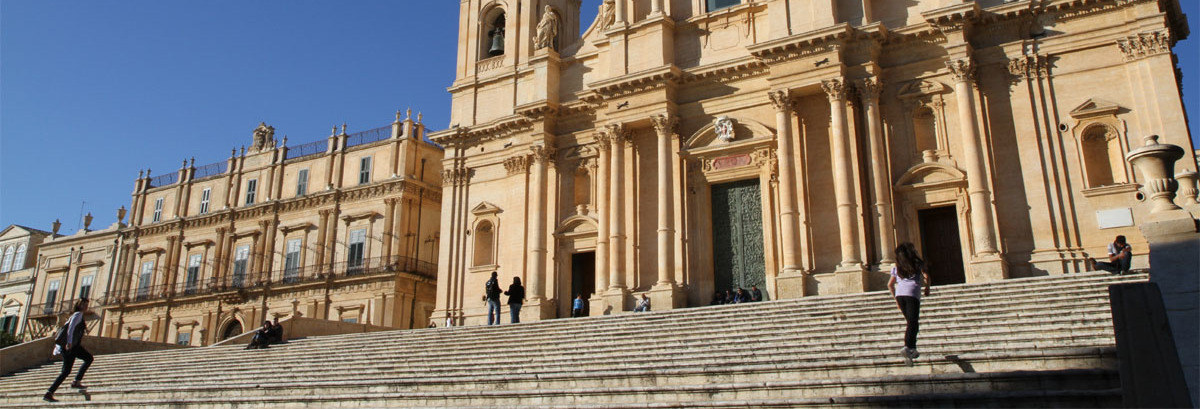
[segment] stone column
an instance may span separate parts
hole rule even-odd
[[[612,141],[611,164],[611,179],[609,207],[609,265],[610,275],[609,286],[610,290],[626,291],[624,252],[624,153],[628,138],[625,127],[619,124],[606,126],[606,130]]]
[[[214,251],[212,272],[214,281],[220,282],[224,274],[226,251],[225,252],[227,230],[224,226],[216,228],[217,238]]]
[[[316,261],[315,265],[320,266],[325,265],[326,255],[326,233],[328,229],[329,221],[329,217],[332,212],[328,209],[323,209],[318,211],[320,219],[317,234],[317,241],[316,245],[318,250],[316,257]]]
[[[598,169],[596,173],[596,192],[594,196],[596,201],[598,231],[597,235],[595,271],[595,290],[598,295],[608,289],[609,279],[608,247],[609,231],[609,173],[611,169],[611,139],[606,132],[601,131],[596,134],[596,143],[599,153],[597,164]],[[600,310],[594,302],[591,311]]]
[[[656,15],[662,12],[663,8],[663,0],[651,0],[651,15]]]
[[[859,88],[865,112],[871,157],[871,170],[875,212],[876,229],[878,235],[879,251],[878,260],[881,265],[894,263],[893,256],[893,250],[896,246],[892,211],[891,194],[891,185],[887,167],[888,161],[887,149],[883,140],[882,129],[882,122],[879,107],[879,95],[882,87],[876,79],[864,79]]]
[[[971,231],[974,245],[973,253],[977,255],[998,255],[993,232],[993,228],[990,192],[987,181],[987,170],[979,135],[974,97],[974,65],[969,59],[947,61],[946,65],[950,70],[955,86],[964,152],[963,162],[967,174],[968,190],[970,205]]]
[[[624,27],[628,21],[626,15],[626,11],[627,7],[626,2],[629,0],[616,0],[614,9],[615,19],[613,26],[619,26]]]
[[[527,241],[529,261],[527,265],[526,277],[529,287],[529,293],[528,298],[535,303],[543,299],[544,295],[543,283],[546,272],[546,190],[547,162],[551,160],[553,153],[552,149],[545,146],[533,146],[531,158],[530,187],[529,199],[533,202],[529,213],[532,220],[528,220],[529,230],[529,236]]]
[[[859,226],[856,216],[858,205],[854,191],[855,183],[853,175],[851,151],[847,141],[846,88],[841,79],[822,80],[822,87],[829,97],[831,113],[831,139],[834,182],[842,257],[839,269],[861,269],[860,251],[858,237]]]
[[[799,271],[798,252],[799,234],[797,230],[797,198],[795,190],[796,186],[795,148],[793,144],[793,134],[791,118],[791,98],[788,90],[777,90],[769,93],[769,97],[776,112],[777,138],[777,151],[779,178],[779,194],[780,220],[783,274]]]
[[[384,218],[384,227],[382,247],[382,255],[385,264],[391,263],[392,245],[396,234],[394,229],[393,222],[397,199],[395,198],[388,198],[384,200],[386,207]]]
[[[673,159],[671,148],[671,141],[678,123],[678,118],[670,114],[660,114],[651,118],[657,134],[658,196],[657,222],[658,226],[657,234],[658,281],[655,287],[661,287],[674,288],[675,284],[672,244],[674,237],[674,230],[672,225],[673,197],[674,190],[672,185],[671,166]]]

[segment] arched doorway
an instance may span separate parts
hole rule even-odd
[[[220,340],[225,340],[241,334],[244,332],[243,326],[239,321],[235,319],[230,321],[225,327],[221,334]]]

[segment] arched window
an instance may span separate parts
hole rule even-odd
[[[479,59],[481,60],[503,55],[505,52],[505,45],[506,15],[503,9],[499,7],[495,7],[484,13],[483,23],[480,32],[480,46]]]
[[[1082,150],[1084,169],[1087,185],[1092,188],[1121,183],[1125,183],[1123,159],[1120,144],[1116,133],[1106,126],[1100,125],[1094,125],[1084,130],[1082,140]]]
[[[0,273],[4,272],[8,272],[12,270],[13,261],[15,248],[12,246],[10,246],[5,249],[2,263],[0,263]]]
[[[473,266],[484,266],[495,265],[495,236],[496,234],[494,225],[489,221],[486,220],[479,223],[475,230],[474,261]]]
[[[27,250],[27,245],[23,243],[18,246],[13,264],[13,268],[17,270],[23,269],[25,266],[25,262]]]
[[[914,112],[913,119],[913,132],[916,148],[919,153],[929,150],[935,150],[939,149],[937,138],[937,124],[936,117],[933,110],[928,107],[921,107]]]

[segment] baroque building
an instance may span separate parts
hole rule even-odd
[[[123,207],[111,232],[88,232],[52,240],[53,248],[43,252],[36,302],[59,305],[38,315],[43,333],[64,319],[89,272],[97,270],[90,292],[99,321],[88,327],[93,334],[111,337],[204,346],[253,329],[265,320],[293,315],[400,328],[425,327],[434,306],[436,260],[440,211],[442,149],[425,139],[425,125],[407,113],[388,126],[352,134],[336,127],[327,139],[290,147],[286,137],[277,143],[273,128],[262,123],[254,131],[251,145],[232,152],[227,160],[200,167],[186,160],[178,170],[154,176],[146,169],[135,181],[127,226]],[[50,291],[51,282],[58,282],[62,292]],[[106,271],[104,288],[99,286],[101,271]]]
[[[11,225],[0,231],[0,331],[19,337],[25,333],[25,319],[29,311],[31,297],[34,285],[35,269],[39,246],[46,240],[52,237],[51,232],[18,225]]]
[[[715,291],[756,285],[771,299],[884,290],[897,243],[913,241],[929,261],[934,285],[1073,273],[1089,269],[1087,257],[1103,257],[1114,235],[1127,235],[1135,250],[1135,267],[1146,267],[1147,242],[1133,225],[1147,215],[1138,205],[1139,174],[1122,159],[1149,134],[1176,145],[1193,146],[1181,99],[1172,46],[1189,31],[1175,0],[926,0],[907,2],[868,0],[460,0],[456,78],[452,86],[452,127],[430,137],[446,148],[436,316],[473,324],[483,321],[482,291],[490,272],[498,270],[505,286],[515,276],[527,283],[526,320],[568,316],[572,299],[583,294],[593,315],[631,310],[633,295],[648,294],[657,310],[709,304]],[[599,8],[595,21],[580,22],[580,7]],[[1195,157],[1181,162],[1184,173],[1195,170]]]

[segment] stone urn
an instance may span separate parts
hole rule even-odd
[[[1178,183],[1174,177],[1174,165],[1184,154],[1184,150],[1179,146],[1168,144],[1159,144],[1157,135],[1152,135],[1145,138],[1145,145],[1128,153],[1125,158],[1138,169],[1142,180],[1141,191],[1150,205],[1151,219],[1155,219],[1160,215],[1166,215],[1177,212],[1183,212],[1182,208],[1174,203]]]

